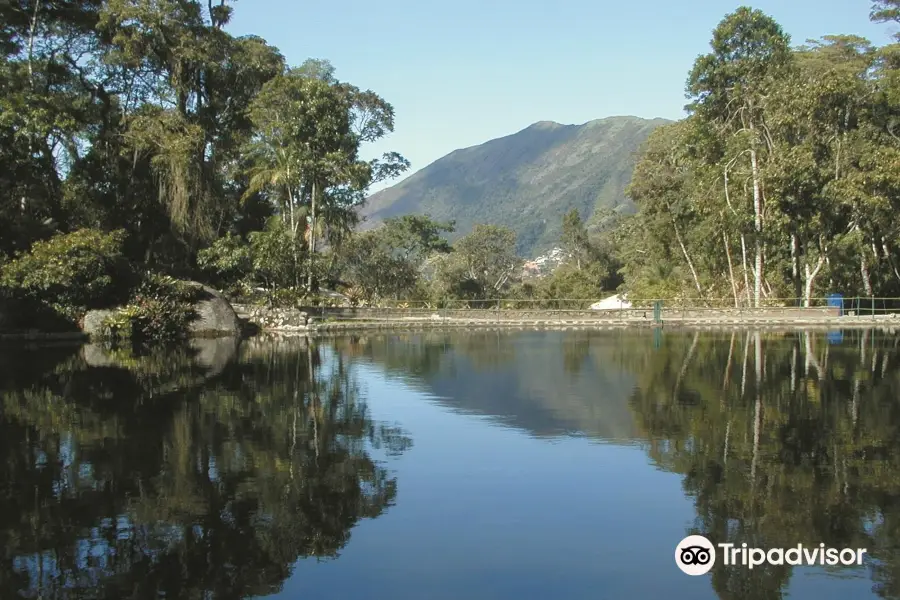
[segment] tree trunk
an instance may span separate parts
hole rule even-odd
[[[756,238],[755,243],[754,303],[755,307],[759,307],[762,290],[763,268],[763,219],[762,215],[763,205],[763,201],[757,153],[754,147],[750,152],[752,172],[755,227]]]
[[[296,241],[297,229],[297,225],[295,219],[295,201],[292,188],[288,182],[287,186],[289,207],[289,215],[291,238],[292,245],[291,250],[294,275],[294,287],[298,288],[300,284],[299,263],[299,259],[297,253],[297,245]],[[288,170],[288,178],[290,172]]]
[[[703,294],[697,273],[687,251],[675,219],[673,217],[673,225],[677,240],[691,272],[695,286],[701,298],[702,298]]]
[[[30,22],[27,55],[27,65],[29,80],[29,88],[34,94],[34,85],[33,54],[34,44],[38,22],[39,11],[41,4],[41,0],[34,0],[34,10]],[[35,133],[32,126],[32,117],[27,112],[26,121],[28,124],[28,151],[29,159],[32,159],[35,151],[34,146]],[[23,213],[26,212],[28,201],[24,194],[20,200],[20,208]]]
[[[803,301],[803,306],[808,308],[810,306],[813,288],[815,279],[819,273],[825,261],[824,257],[820,256],[814,269],[810,269],[809,263],[805,263],[805,285]]]
[[[866,295],[871,297],[873,294],[872,286],[868,268],[865,257],[864,253],[861,253],[860,258],[860,271],[863,283],[864,288]]]
[[[800,305],[801,301],[802,291],[803,290],[799,267],[799,242],[796,233],[791,233],[791,256],[792,280],[794,288],[795,300],[795,305]]]
[[[900,274],[891,254],[885,237],[882,237],[882,249],[885,256],[894,273],[896,278],[900,281]]]
[[[735,304],[735,308],[739,308],[739,299],[734,275],[732,259],[730,252],[729,241],[726,233],[723,232],[723,241],[725,248],[729,271],[729,277]]]
[[[748,302],[748,306],[752,306],[751,289],[749,279],[749,270],[747,264],[747,253],[745,236],[742,232],[741,236],[742,258],[742,263],[745,287]]]
[[[314,274],[314,258],[316,250],[316,241],[317,197],[319,192],[318,187],[318,182],[314,178],[312,182],[311,199],[311,208],[310,231],[309,247],[308,270],[307,293],[313,292]]]

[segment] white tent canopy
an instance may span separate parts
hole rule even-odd
[[[627,309],[632,307],[625,294],[614,295],[595,303],[590,306],[590,310],[604,310]]]

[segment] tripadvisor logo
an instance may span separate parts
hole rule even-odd
[[[824,543],[809,548],[800,544],[790,548],[774,548],[766,550],[750,547],[745,543],[738,545],[731,543],[722,543],[715,545],[704,536],[692,535],[683,539],[677,546],[675,552],[675,560],[677,565],[686,575],[697,576],[708,573],[713,567],[719,557],[724,566],[742,566],[750,569],[763,565],[804,565],[811,566],[862,565],[866,548],[850,549],[826,548]]]

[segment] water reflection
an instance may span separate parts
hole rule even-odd
[[[276,344],[250,340],[239,349],[224,342],[199,342],[195,347],[144,356],[106,352],[98,348],[11,349],[0,354],[0,532],[0,598],[241,598],[277,592],[299,557],[337,557],[360,519],[377,517],[396,500],[397,482],[372,456],[376,448],[399,454],[412,443],[402,431],[372,421],[353,369],[344,358],[299,341]]]
[[[641,364],[640,384],[630,403],[648,443],[650,457],[665,468],[683,475],[685,491],[694,498],[697,514],[695,530],[718,542],[746,542],[757,547],[819,546],[867,548],[871,575],[879,596],[898,598],[900,491],[898,382],[897,338],[851,331],[839,345],[830,344],[824,335],[743,333],[729,336],[670,337],[661,353],[622,349],[622,365]],[[711,581],[720,598],[779,598],[792,568],[735,569],[717,565]]]
[[[310,345],[302,339],[197,342],[194,347],[140,357],[90,346],[0,351],[0,598],[294,598],[300,589],[312,597],[471,598],[597,598],[598,589],[612,597],[755,599],[865,597],[900,598],[900,360],[897,336],[859,331],[829,333],[521,332],[431,332],[335,338]],[[690,533],[758,548],[820,545],[869,549],[863,569],[836,568],[818,588],[807,576],[813,569],[782,566],[747,569],[716,566],[710,577],[690,578],[678,573],[671,557],[678,539]],[[414,428],[417,452],[409,452],[411,435],[372,416],[374,411]],[[356,528],[394,504],[400,479],[404,500],[370,528]],[[390,472],[377,458],[403,453]],[[298,559],[339,557],[326,568]]]
[[[384,367],[388,372],[412,374],[444,404],[465,412],[487,414],[539,436],[560,436],[572,432],[610,441],[638,440],[656,466],[682,476],[683,488],[695,506],[695,523],[683,534],[700,533],[715,541],[762,547],[825,546],[869,549],[864,568],[835,570],[831,575],[867,577],[877,597],[900,598],[900,367],[897,336],[863,331],[848,331],[839,336],[823,332],[664,333],[481,333],[478,339],[463,333],[417,333],[336,341],[337,346]],[[720,599],[771,599],[784,597],[797,573],[791,565],[741,569],[716,565],[711,578],[712,588]],[[801,585],[791,597],[810,597]],[[495,354],[490,362],[481,359],[490,346]],[[655,540],[668,550],[677,540]],[[673,588],[674,597],[691,597]],[[638,519],[642,516],[628,513],[621,517]]]
[[[647,337],[628,332],[541,332],[459,331],[441,332],[433,331],[337,338],[331,342],[338,351],[375,364],[387,373],[423,390],[449,408],[467,414],[483,415],[501,423],[518,427],[532,435],[543,438],[578,433],[598,439],[627,443],[636,440],[637,430],[626,400],[636,384],[634,372],[613,361],[622,339],[644,345]]]

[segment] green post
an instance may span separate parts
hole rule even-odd
[[[656,323],[660,323],[662,319],[661,318],[661,301],[655,301],[654,306],[654,320]]]

